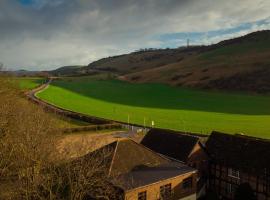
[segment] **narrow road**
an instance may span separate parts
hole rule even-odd
[[[117,132],[113,135],[120,138],[125,137],[133,137],[135,136],[137,132],[139,132],[144,129],[144,127],[137,125],[133,124],[129,124],[117,121],[110,120],[99,118],[94,116],[90,116],[75,112],[66,109],[60,108],[45,101],[36,97],[36,94],[41,91],[46,89],[52,82],[55,78],[49,78],[45,83],[36,88],[32,90],[27,92],[26,95],[28,99],[36,103],[41,106],[45,107],[45,108],[61,115],[63,115],[69,118],[71,118],[95,124],[119,124],[124,128],[128,130],[124,132]],[[148,131],[149,129],[147,126],[144,131]]]
[[[36,93],[41,91],[47,88],[52,81],[54,79],[50,78],[48,79],[50,80],[48,80],[43,84],[36,88],[27,92],[26,95],[31,98],[38,99],[35,95]]]

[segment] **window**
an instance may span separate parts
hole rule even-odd
[[[227,191],[228,193],[232,193],[232,186],[233,185],[229,184],[227,186]]]
[[[235,178],[240,179],[240,172],[237,170],[235,170],[231,168],[229,168],[228,171],[228,176]]]
[[[167,184],[160,187],[160,195],[161,199],[169,199],[171,197],[172,193],[172,191],[171,184]]]
[[[146,200],[147,198],[147,192],[145,191],[138,193],[138,200]]]
[[[233,184],[229,183],[228,183],[227,187],[227,191],[230,195],[230,193],[234,193],[236,190],[236,188],[237,186]]]
[[[192,188],[192,185],[193,181],[192,177],[190,177],[183,180],[183,189],[188,189]]]

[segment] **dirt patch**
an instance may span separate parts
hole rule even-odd
[[[71,135],[63,136],[57,143],[57,148],[59,155],[59,159],[68,159],[77,157],[82,156],[101,147],[117,140],[117,138],[111,133],[102,133],[94,134],[85,132],[85,133]]]

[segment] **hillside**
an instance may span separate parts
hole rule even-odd
[[[268,77],[270,77],[270,31],[263,31],[261,32],[256,32],[240,38],[224,41],[204,49],[198,53],[190,56],[180,61],[162,66],[154,69],[128,74],[122,77],[126,80],[137,82],[157,82],[168,83],[172,85],[193,87],[214,89],[237,90],[242,90],[262,92],[270,91],[270,82]]]
[[[113,57],[104,58],[91,63],[86,67],[66,68],[62,69],[60,75],[84,75],[101,72],[108,72],[118,75],[119,79],[128,81],[141,83],[146,82],[158,82],[178,86],[213,89],[265,92],[270,92],[270,81],[267,80],[270,75],[270,31],[259,31],[241,37],[223,41],[217,44],[206,46],[194,46],[186,48],[185,47],[174,49],[159,49],[157,50],[151,49]]]
[[[154,49],[146,50],[135,52],[129,54],[105,58],[89,64],[88,66],[82,69],[95,69],[104,71],[108,71],[122,75],[156,68],[169,64],[174,63],[181,61],[185,59],[191,55],[196,54],[201,51],[205,47],[188,47],[190,48],[168,49]]]
[[[81,70],[82,66],[64,66],[62,67],[61,67],[55,70],[50,71],[51,74],[55,76],[64,76],[75,75],[79,75],[83,74],[83,71]]]

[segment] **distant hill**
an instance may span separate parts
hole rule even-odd
[[[270,92],[270,31],[258,31],[241,37],[223,41],[213,45],[207,46],[195,46],[186,48],[153,50],[153,49],[117,56],[105,58],[89,64],[88,66],[78,68],[70,73],[81,74],[87,74],[95,71],[110,72],[118,75],[120,79],[135,82],[159,82],[177,86],[214,89],[231,90],[238,90],[262,92]]]
[[[62,67],[61,67],[55,70],[50,71],[51,74],[57,76],[65,76],[74,75],[78,74],[79,75],[83,73],[80,69],[84,66],[64,66]]]
[[[4,71],[0,71],[0,75],[1,74],[12,76],[25,77],[34,77],[36,76],[45,77],[49,76],[49,73],[44,71],[31,71],[25,70],[21,69],[23,70],[8,71],[10,70],[5,71],[4,69]]]

